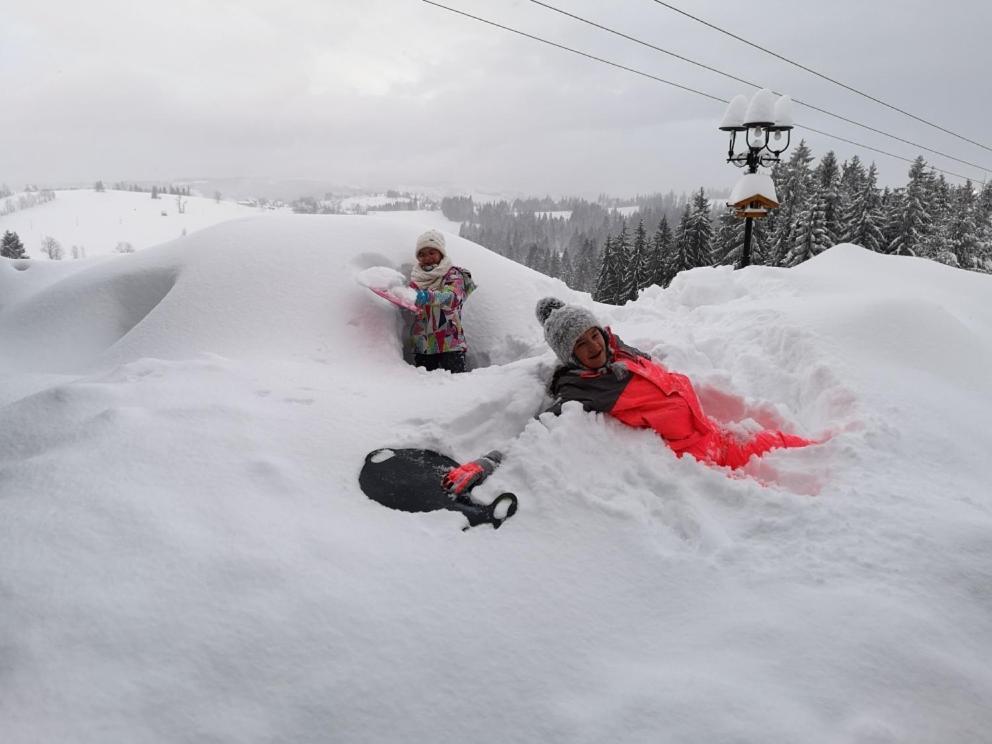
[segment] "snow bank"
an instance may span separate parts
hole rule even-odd
[[[221,225],[137,254],[81,264],[75,272],[36,261],[23,271],[1,262],[0,313],[0,578],[4,599],[0,722],[5,742],[66,741],[546,741],[933,742],[982,740],[992,722],[988,585],[992,532],[987,426],[992,412],[990,279],[921,260],[879,256],[841,245],[796,269],[697,269],[621,308],[609,308],[449,233],[449,252],[480,284],[464,314],[475,367],[470,374],[427,373],[402,362],[403,316],[355,280],[374,266],[405,273],[422,225],[379,217],[265,216]],[[657,437],[567,405],[563,416],[535,418],[553,362],[532,313],[535,300],[546,293],[585,303],[625,339],[694,377],[709,413],[742,430],[771,422],[806,434],[833,433],[825,446],[773,453],[738,476],[675,457]],[[462,460],[500,447],[506,460],[476,496],[516,492],[521,511],[501,529],[462,532],[460,515],[395,513],[363,497],[356,476],[366,453],[381,446],[436,447]]]

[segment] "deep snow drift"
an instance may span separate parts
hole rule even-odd
[[[480,288],[465,308],[474,371],[464,376],[423,372],[402,362],[402,314],[354,280],[369,267],[405,268],[421,223],[374,217],[264,216],[227,223],[134,255],[68,263],[0,261],[0,725],[4,742],[212,741],[239,742],[937,742],[986,740],[992,723],[992,628],[989,421],[992,416],[992,279],[921,260],[876,255],[841,245],[797,269],[698,269],[622,308],[593,307],[626,341],[658,356],[699,383],[708,412],[737,427],[776,422],[801,434],[834,433],[826,445],[771,454],[739,477],[674,456],[656,436],[568,406],[562,417],[534,420],[553,361],[532,312],[545,293],[588,304],[588,297],[450,235],[452,260],[471,269]],[[364,454],[380,446],[435,447],[464,460],[499,447],[507,459],[477,495],[516,492],[521,511],[502,528],[463,531],[460,515],[395,513],[365,498],[355,482]]]

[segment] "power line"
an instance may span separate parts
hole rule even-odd
[[[765,86],[747,80],[663,48],[590,20],[538,0],[530,0],[532,3],[646,47],[673,57],[732,80],[757,88],[764,88]],[[794,102],[799,105],[884,136],[934,154],[987,172],[989,168],[951,155],[889,133],[793,97]],[[783,93],[773,90],[778,96]]]
[[[542,43],[655,81],[725,104],[730,103],[727,99],[667,80],[646,72],[617,63],[558,43],[442,4],[431,0],[421,0],[425,3],[462,16]],[[798,123],[795,127],[803,129],[875,152],[912,164],[914,160]],[[964,180],[973,180],[969,177],[930,165],[933,170]]]
[[[432,0],[421,0],[425,3],[516,34],[617,68],[690,92],[703,96],[722,103],[728,103],[727,100],[656,76],[618,63],[595,56],[549,40],[476,16],[460,10],[443,5]]]
[[[839,81],[737,35],[689,13],[661,0],[652,0],[656,3],[693,20],[796,67],[883,106],[950,135],[991,152],[992,148],[979,142],[975,141],[928,120],[920,117],[871,95]]]

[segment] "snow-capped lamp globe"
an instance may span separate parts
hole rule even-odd
[[[757,173],[759,166],[770,166],[780,161],[780,157],[789,146],[793,127],[792,102],[789,96],[778,96],[770,89],[760,89],[749,100],[743,95],[735,96],[729,103],[718,129],[731,133],[727,161],[740,168],[746,167],[747,171],[734,187],[728,205],[736,210],[734,215],[745,219],[744,243],[738,268],[748,266],[750,261],[750,248],[753,220],[767,216],[769,210],[779,205],[770,175]],[[738,135],[741,131],[747,150],[736,153]]]

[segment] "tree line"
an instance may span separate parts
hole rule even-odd
[[[462,222],[460,234],[520,263],[565,281],[570,287],[590,292],[597,301],[621,304],[636,297],[641,289],[652,285],[667,286],[678,272],[702,266],[739,264],[743,245],[744,222],[722,200],[709,199],[702,188],[690,196],[660,195],[636,198],[637,211],[629,215],[602,199],[594,203],[579,199],[554,201],[549,199],[477,204],[469,197],[445,198],[441,205],[446,218]],[[879,188],[875,163],[866,167],[857,156],[840,164],[831,150],[814,166],[811,150],[801,141],[790,156],[771,170],[781,207],[754,223],[751,247],[751,264],[793,268],[839,242],[852,242],[874,252],[927,258],[959,268],[992,273],[992,182],[978,188],[969,181],[954,186],[919,157],[911,165],[905,186]]]

